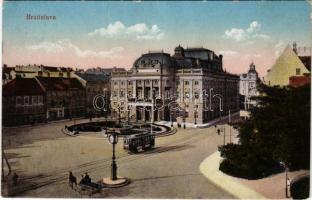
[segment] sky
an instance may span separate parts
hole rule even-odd
[[[9,66],[33,64],[42,64],[52,66],[61,66],[77,68],[106,67],[120,67],[131,68],[136,58],[150,50],[162,50],[170,54],[174,54],[174,48],[180,44],[184,47],[202,47],[212,50],[217,54],[222,54],[226,71],[237,74],[246,73],[251,62],[255,63],[257,70],[262,77],[266,74],[267,69],[271,68],[276,59],[287,45],[295,41],[300,46],[311,46],[311,5],[305,1],[276,2],[272,1],[244,2],[216,1],[178,2],[146,2],[142,1],[112,2],[80,1],[18,2],[7,2],[3,2],[3,62]],[[55,16],[56,20],[26,20],[27,13],[33,16],[40,15]]]

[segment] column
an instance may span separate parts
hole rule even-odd
[[[117,94],[118,98],[118,101],[120,101],[120,86],[121,82],[122,81],[118,80],[118,96]]]
[[[126,87],[125,93],[126,97],[126,101],[128,102],[128,80],[125,81]]]
[[[135,79],[133,82],[133,98],[137,98],[136,94],[137,82]]]
[[[150,92],[151,90],[150,97],[152,100],[153,96],[153,80],[149,80],[151,81],[150,84]]]
[[[142,87],[143,99],[145,98],[145,80],[141,80],[143,81]]]
[[[143,108],[141,112],[142,112],[142,121],[145,122],[145,109],[146,109],[144,105]]]
[[[180,82],[181,86],[181,96],[180,94],[181,98],[181,102],[184,102],[184,79],[181,79],[181,84]]]
[[[161,92],[162,88],[161,87],[161,82],[162,80],[161,77],[158,83],[159,91],[158,90],[159,94],[160,99],[161,97]]]
[[[193,79],[189,81],[190,83],[190,99],[193,103]],[[196,80],[196,79],[195,78],[195,80]]]

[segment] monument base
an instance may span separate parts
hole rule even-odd
[[[129,184],[130,182],[130,180],[124,177],[119,177],[118,175],[117,180],[111,180],[111,178],[110,177],[106,177],[102,179],[102,183],[104,187],[113,188],[121,187]]]

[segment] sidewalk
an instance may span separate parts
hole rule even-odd
[[[223,173],[219,170],[219,164],[222,159],[219,152],[218,151],[213,154],[204,160],[200,165],[200,170],[203,175],[216,185],[232,195],[238,198],[243,199],[264,199],[265,197],[259,193],[248,187],[234,178]]]
[[[219,124],[227,123],[229,119],[229,117],[230,116],[227,115],[220,117],[210,121],[208,123],[202,124],[197,124],[186,122],[185,123],[186,128],[207,128],[214,125]],[[156,122],[161,125],[165,125],[170,127],[171,126],[171,122],[169,121],[158,121],[160,122]],[[234,112],[236,113],[231,114],[231,118],[237,117],[239,116],[239,112]],[[173,122],[173,126],[176,127],[178,126],[178,124],[177,122]],[[184,124],[184,123],[180,123],[181,125],[182,128]]]
[[[238,198],[245,199],[262,199],[266,198],[275,199],[285,199],[285,172],[278,173],[265,178],[255,180],[251,180],[240,178],[230,176],[224,173],[219,170],[219,164],[222,159],[220,156],[220,152],[216,152],[210,156],[203,161],[200,166],[200,172],[212,182],[227,192]],[[288,176],[291,180],[298,176],[309,174],[309,170],[298,170],[300,171],[289,172]]]

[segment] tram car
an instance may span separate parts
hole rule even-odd
[[[123,148],[128,151],[136,153],[141,150],[145,151],[151,149],[155,146],[155,135],[152,135],[148,133],[138,133],[140,134],[135,134],[127,136],[124,139],[124,143]]]

